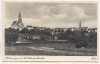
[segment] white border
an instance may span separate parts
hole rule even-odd
[[[0,7],[0,45],[2,41],[2,1],[0,0],[0,5],[1,7]],[[99,20],[98,22],[99,27],[98,27],[98,32],[100,32],[99,30],[100,30],[100,22],[99,21],[100,21],[100,19],[98,18],[98,20]],[[12,62],[12,63],[9,63],[8,62],[4,64],[22,64],[22,63],[18,62],[17,63],[14,63]],[[38,62],[40,64],[41,63],[41,64],[45,64],[43,62],[40,62],[40,63]],[[89,0],[89,1],[97,1],[97,0]],[[73,64],[73,62],[68,62],[68,64],[70,63]],[[69,0],[69,1],[76,1],[76,0]],[[100,37],[100,34],[98,33],[98,37]],[[100,4],[99,4],[99,10],[98,11],[100,10]],[[64,64],[65,62],[61,62],[61,63],[59,63],[59,64],[63,63]],[[100,15],[100,13],[98,14],[98,17],[100,17],[99,15]],[[26,63],[26,62],[23,63],[28,64],[29,62]],[[52,63],[55,64],[55,62],[50,62]],[[49,62],[46,62],[47,64],[49,64]],[[88,62],[89,64],[91,64],[91,62]],[[41,1],[41,0],[37,0],[37,1]],[[100,53],[100,49],[99,49],[99,53]],[[76,64],[80,64],[80,62]],[[84,62],[82,64],[86,64]],[[87,0],[84,0],[84,1],[87,1]],[[25,0],[23,0],[24,2]],[[94,62],[92,62],[93,64]],[[6,1],[9,1],[9,0]],[[50,1],[50,0],[47,0]],[[55,0],[52,1],[55,1]],[[61,0],[58,0],[61,1]],[[100,46],[100,43],[99,46]],[[100,58],[100,55],[99,58]],[[32,64],[34,64],[32,63]],[[21,0],[22,1],[22,0]],[[29,0],[28,0],[29,1]],[[68,1],[68,0],[67,0]],[[79,0],[78,0],[79,1]],[[100,2],[99,2],[100,3]],[[99,39],[99,38],[98,39]],[[99,42],[98,42],[99,43]],[[99,48],[100,48],[100,47]],[[0,48],[1,49],[1,48]],[[75,63],[76,63],[76,62]],[[58,63],[57,64],[58,64]]]

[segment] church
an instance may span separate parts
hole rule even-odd
[[[21,14],[22,13],[19,13],[18,20],[19,21],[16,20],[15,22],[14,20],[11,26],[11,28],[22,30],[24,27],[24,25],[22,21]]]

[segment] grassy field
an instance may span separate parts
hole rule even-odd
[[[74,44],[72,44],[65,42],[57,42],[59,43],[55,42],[35,42],[31,43],[25,44],[9,45],[5,46],[5,54],[8,55],[36,55],[34,56],[38,55],[42,55],[49,56],[47,55],[52,56],[96,56],[97,52],[96,49],[91,49],[81,48],[79,49],[75,48]]]

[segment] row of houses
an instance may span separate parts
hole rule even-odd
[[[72,31],[76,31],[85,30],[89,32],[93,31],[91,32],[97,32],[97,28],[92,28],[84,27],[78,28],[74,27],[68,28],[53,28],[41,27],[34,27],[30,25],[29,25],[25,27],[29,30],[33,29],[36,30],[46,30],[54,32],[64,32],[68,30],[69,29]]]
[[[20,37],[24,39],[32,40],[43,41],[53,41],[62,42],[60,41],[65,42],[69,41],[65,39],[59,39],[55,36],[48,36],[50,37],[45,36],[43,37],[42,35],[42,37],[39,35],[34,34],[30,35],[26,34],[20,34],[19,38]]]
[[[42,30],[56,32],[56,33],[59,32],[64,32],[69,29],[72,31],[78,30],[77,31],[81,30],[85,30],[89,32],[94,31],[92,32],[97,32],[97,28],[93,28],[83,27],[81,25],[81,21],[79,24],[79,28],[74,27],[68,28],[52,28],[44,27],[40,27],[36,26],[34,27],[30,25],[28,25],[25,27],[23,22],[22,21],[21,13],[19,13],[18,17],[18,21],[16,20],[15,22],[14,20],[11,26],[11,28],[22,30],[22,29],[27,28],[29,30],[33,29],[36,30]]]

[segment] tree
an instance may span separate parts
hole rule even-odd
[[[5,29],[5,44],[10,45],[15,44],[18,39],[19,35],[19,30],[17,28],[16,30],[11,28],[7,28],[9,29]]]

